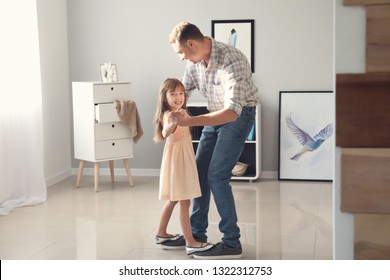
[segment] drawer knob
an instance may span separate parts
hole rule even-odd
[[[112,143],[112,146],[115,146],[115,143]]]
[[[115,90],[114,89],[114,87],[111,87],[111,91]]]
[[[116,125],[112,124],[112,128],[115,128],[115,126]]]

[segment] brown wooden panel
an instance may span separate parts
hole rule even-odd
[[[367,42],[374,44],[384,43],[385,44],[390,44],[390,5],[381,5],[377,6],[366,7],[366,18],[367,24],[366,28]]]
[[[383,72],[390,71],[390,5],[378,5],[376,6],[370,6],[366,8],[366,72]]]
[[[366,72],[386,72],[390,71],[390,48],[386,46],[380,45],[369,45],[371,46],[367,46],[366,55]]]
[[[390,215],[362,214],[354,214],[354,258],[360,260],[390,260]]]
[[[336,79],[336,146],[343,147],[390,147],[390,72],[388,73],[343,74],[337,74]]]
[[[341,211],[356,213],[390,213],[390,149],[364,149],[352,148],[350,149],[342,149],[341,156],[341,207]]]
[[[358,5],[371,5],[386,4],[390,4],[390,0],[343,0],[343,5],[347,6]]]

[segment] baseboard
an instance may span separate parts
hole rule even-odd
[[[138,169],[134,168],[136,169],[131,169],[132,176],[157,177],[161,174],[159,169]],[[278,178],[277,174],[279,174],[275,171],[262,171],[261,174],[260,179],[276,179]],[[115,168],[115,175],[122,176],[127,176],[126,171],[124,168]],[[100,168],[99,170],[99,174],[105,176],[110,176],[110,172],[109,168]],[[94,168],[84,168],[83,175],[94,175]],[[72,171],[72,175],[77,175],[78,171],[78,168],[73,168]]]
[[[262,171],[261,174],[260,179],[278,179],[278,172],[276,171]]]
[[[67,178],[72,175],[73,170],[72,169],[68,169],[48,178],[44,178],[46,179],[46,186],[49,187]]]
[[[160,173],[160,169],[136,169],[130,168],[132,176],[156,177],[158,177]],[[115,168],[115,175],[122,176],[127,176],[127,174],[125,168]],[[110,176],[110,169],[108,168],[99,168],[99,174],[105,176]],[[94,168],[84,168],[83,173],[83,175],[94,175]],[[73,168],[72,171],[72,175],[77,175],[78,171],[78,168]]]

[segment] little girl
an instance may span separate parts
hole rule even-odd
[[[159,96],[155,118],[155,132],[154,141],[158,142],[166,140],[163,152],[160,174],[159,191],[159,200],[168,200],[162,210],[159,226],[156,237],[156,243],[161,245],[164,249],[175,249],[183,247],[185,243],[186,254],[190,255],[196,252],[205,251],[213,247],[214,244],[198,242],[193,238],[191,228],[189,215],[190,199],[202,196],[201,194],[196,163],[191,139],[191,135],[188,127],[177,126],[175,122],[171,120],[171,112],[179,112],[186,115],[186,96],[183,84],[177,79],[169,78],[164,81],[160,88]],[[178,234],[174,235],[167,233],[167,227],[174,208],[179,201],[180,209],[180,222],[184,237]]]

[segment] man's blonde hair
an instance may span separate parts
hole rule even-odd
[[[185,44],[189,39],[197,40],[201,40],[205,37],[204,36],[197,26],[188,22],[182,21],[173,28],[169,37],[169,42],[170,44],[178,42],[181,45]]]

